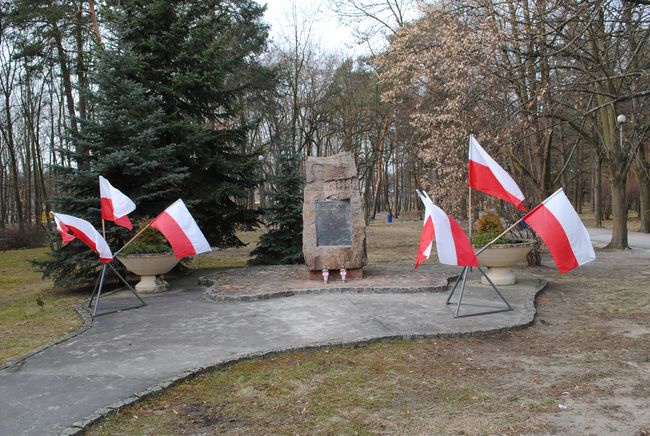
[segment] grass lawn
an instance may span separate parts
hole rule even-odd
[[[37,248],[20,250],[0,251],[0,364],[22,355],[27,352],[79,328],[82,324],[82,319],[74,309],[75,304],[83,298],[83,294],[51,290],[52,282],[42,280],[41,274],[32,269],[29,259],[44,259],[49,248]]]
[[[224,249],[215,249],[211,252],[194,258],[187,266],[192,269],[202,269],[225,268],[245,267],[247,262],[250,257],[249,253],[255,248],[256,244],[260,237],[265,231],[260,229],[252,232],[238,232],[237,235],[242,242],[247,245],[243,247]]]

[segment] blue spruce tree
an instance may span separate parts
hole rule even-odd
[[[145,216],[153,217],[178,198],[183,199],[213,247],[243,246],[235,232],[240,229],[250,229],[257,224],[257,212],[245,208],[247,194],[259,183],[257,153],[245,153],[248,126],[240,122],[239,111],[246,94],[273,87],[272,75],[257,63],[257,57],[264,48],[267,35],[266,28],[261,22],[263,8],[251,0],[198,0],[190,2],[177,0],[109,0],[104,10],[109,37],[94,69],[94,92],[89,97],[94,109],[94,116],[80,124],[80,133],[71,137],[70,157],[78,165],[63,175],[55,210],[84,218],[99,226],[100,220],[98,176],[102,175],[135,202],[138,207],[132,216],[136,220]],[[54,251],[52,259],[40,265],[45,275],[53,277],[57,286],[78,285],[92,279],[98,260],[88,249],[74,242],[70,246]],[[107,241],[114,250],[130,236],[124,229],[108,225]]]
[[[284,146],[278,155],[276,165],[276,175],[270,179],[275,189],[268,195],[270,206],[264,210],[264,220],[267,224],[269,230],[261,237],[257,247],[250,253],[255,257],[249,261],[249,265],[282,264],[298,264],[304,262],[302,251],[302,230],[303,226],[302,215],[304,178],[301,172],[301,155],[288,146]]]

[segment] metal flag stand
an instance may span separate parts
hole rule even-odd
[[[476,267],[479,271],[486,279],[497,294],[506,305],[506,308],[482,312],[460,315],[459,313],[467,278],[467,274],[471,267],[465,266],[458,278],[449,296],[446,301],[446,305],[456,305],[455,318],[465,317],[489,314],[504,312],[513,310],[512,306],[507,301],[485,272],[481,267]],[[523,216],[482,248],[476,252],[476,256],[488,248],[500,238],[507,233],[521,222],[532,212],[542,205],[540,204]],[[454,303],[450,301],[461,279],[462,279],[462,283],[458,302]]]
[[[126,280],[115,268],[110,262],[103,264],[100,274],[95,282],[94,289],[88,304],[88,308],[91,312],[93,320],[97,316],[138,308],[145,306],[147,305]],[[112,270],[122,283],[137,297],[141,304],[136,306],[124,308],[103,312],[97,315],[97,311],[106,273],[108,266]],[[113,255],[113,259],[128,245],[135,239],[148,227],[154,222],[152,221],[134,236],[121,248]],[[102,233],[105,240],[106,237],[105,220],[102,216]],[[110,293],[108,293],[103,296],[110,295]],[[95,302],[93,307],[93,301]]]
[[[146,304],[133,288],[119,272],[115,269],[111,262],[103,264],[101,271],[95,283],[94,289],[87,307],[90,311],[93,319],[97,316],[138,308],[146,306]],[[129,290],[137,297],[141,304],[140,305],[103,312],[97,315],[97,311],[106,274],[108,268],[110,268],[123,284],[124,283]],[[104,294],[105,296],[110,294]],[[92,305],[94,300],[94,306]]]
[[[505,304],[506,308],[474,313],[459,315],[460,307],[461,306],[467,278],[468,271],[470,267],[465,266],[458,278],[449,296],[446,301],[446,305],[456,305],[456,308],[454,318],[458,318],[498,313],[502,312],[513,311],[512,306],[507,301],[492,281],[479,265],[478,269],[480,272],[487,280],[497,294]],[[450,302],[450,301],[462,278],[462,282],[458,302]]]

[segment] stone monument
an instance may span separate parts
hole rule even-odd
[[[332,277],[338,276],[341,269],[345,268],[348,278],[363,278],[363,268],[367,263],[364,211],[359,189],[357,171],[353,156],[348,151],[328,157],[308,157],[305,164],[306,178],[303,208],[303,254],[310,273],[310,279],[323,279],[323,270],[326,269],[333,273]]]

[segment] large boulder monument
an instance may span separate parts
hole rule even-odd
[[[347,151],[328,157],[308,157],[305,164],[306,178],[303,207],[303,253],[309,272],[310,279],[321,279],[325,270],[332,273],[333,278],[339,276],[341,268],[345,268],[348,278],[363,278],[363,267],[367,265],[366,241],[364,211],[359,189],[359,184],[356,166],[352,154]]]

